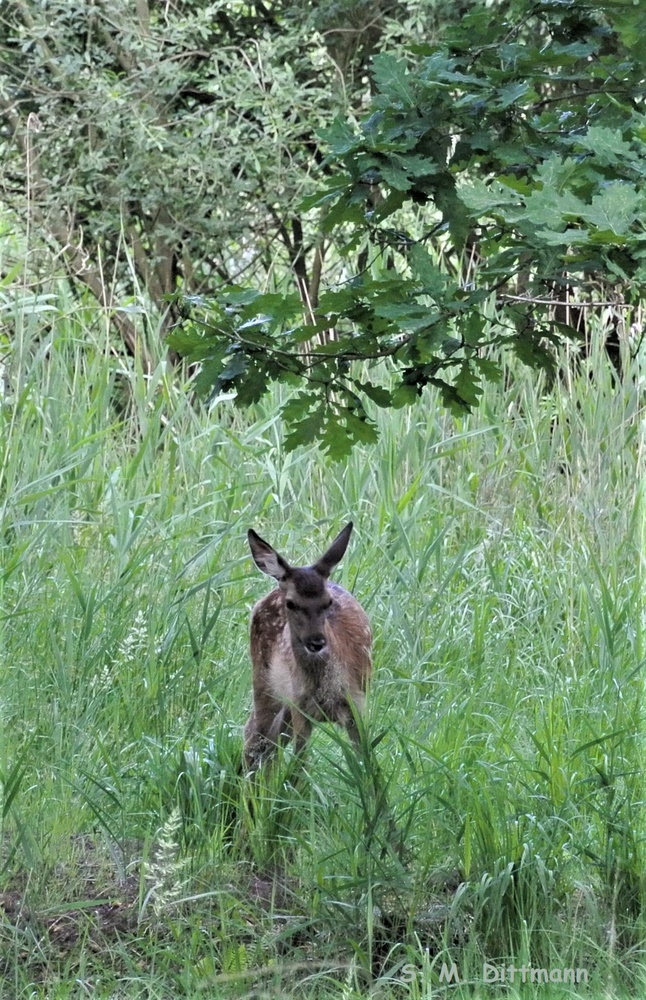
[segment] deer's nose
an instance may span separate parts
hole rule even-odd
[[[315,653],[320,652],[326,644],[326,638],[322,635],[314,636],[306,640],[304,644],[308,652]]]

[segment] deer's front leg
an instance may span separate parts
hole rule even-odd
[[[309,739],[312,729],[312,721],[294,708],[292,711],[292,725],[295,751],[297,754],[301,753]]]
[[[291,731],[291,720],[287,715],[289,708],[273,698],[257,698],[254,702],[254,709],[245,727],[244,734],[244,757],[246,766],[249,770],[257,768],[264,758],[272,756],[276,749],[277,742],[280,736]]]
[[[275,717],[272,724],[267,737],[269,741],[276,746],[290,738],[293,730],[292,721],[292,714],[290,706],[284,704]]]
[[[351,741],[357,750],[361,748],[361,738],[359,728],[359,718],[363,713],[365,706],[365,699],[362,692],[351,695],[347,694],[345,704],[338,720],[344,727]]]

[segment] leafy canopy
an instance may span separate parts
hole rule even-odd
[[[463,0],[446,0],[439,11],[426,0],[389,0],[382,11],[374,0],[176,0],[171,4],[124,0],[21,0],[0,6],[0,198],[26,230],[33,263],[45,286],[52,271],[64,267],[76,287],[83,286],[109,311],[113,327],[148,371],[154,364],[154,337],[181,317],[177,296],[211,296],[217,288],[243,280],[262,286],[276,275],[289,275],[315,299],[321,267],[313,258],[311,233],[297,206],[316,184],[314,174],[323,157],[316,134],[342,111],[361,104],[370,56],[386,45],[396,50],[422,30],[433,30]],[[142,336],[143,315],[155,319]]]
[[[173,337],[174,347],[202,366],[197,384],[208,393],[234,390],[240,406],[261,398],[273,380],[299,387],[282,411],[289,428],[287,447],[318,440],[333,458],[344,457],[355,442],[373,442],[377,434],[364,406],[367,398],[382,408],[413,404],[427,384],[439,386],[444,404],[459,413],[478,405],[483,381],[500,377],[492,352],[502,344],[534,368],[553,364],[549,343],[577,332],[555,321],[555,307],[566,293],[590,304],[611,293],[635,302],[646,283],[644,219],[646,215],[646,117],[643,112],[646,18],[640,7],[614,3],[515,2],[492,8],[478,4],[447,32],[443,45],[417,45],[403,58],[383,52],[373,60],[374,91],[368,114],[357,124],[341,117],[322,134],[329,150],[317,191],[302,203],[304,212],[318,211],[320,245],[337,247],[339,266],[315,303],[293,292],[229,288]],[[353,360],[374,364],[389,358],[397,376],[391,391],[355,375]]]

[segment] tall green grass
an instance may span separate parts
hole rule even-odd
[[[0,417],[1,588],[0,773],[3,788],[0,929],[4,996],[410,997],[499,995],[502,986],[483,984],[482,964],[587,969],[590,996],[632,994],[644,986],[643,581],[643,429],[638,374],[627,357],[623,379],[614,374],[599,343],[552,386],[522,368],[506,374],[506,392],[488,386],[479,413],[457,420],[444,413],[430,391],[412,411],[376,412],[381,441],[338,466],[326,464],[314,447],[285,453],[276,395],[246,414],[226,399],[205,409],[183,391],[162,360],[149,378],[110,355],[103,322],[59,289],[45,314],[17,306],[7,388]],[[245,530],[252,525],[295,562],[311,560],[350,516],[357,532],[336,578],[356,593],[373,622],[375,671],[360,756],[337,730],[319,726],[302,767],[285,751],[274,770],[251,779],[241,773],[241,729],[250,707],[248,609],[268,588],[246,551]],[[461,984],[447,985],[440,972],[455,961]],[[553,995],[581,995],[582,987],[554,987]]]

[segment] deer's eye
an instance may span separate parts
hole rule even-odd
[[[292,600],[288,599],[287,599],[285,603],[288,610],[293,611],[297,610],[297,606],[296,605]]]

